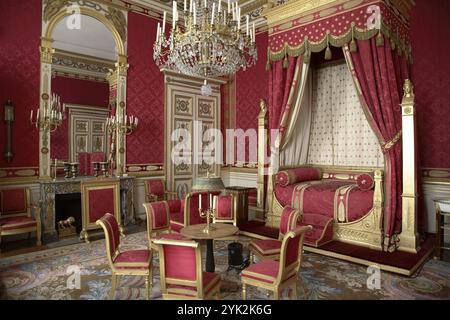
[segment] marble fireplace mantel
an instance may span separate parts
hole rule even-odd
[[[43,238],[45,242],[58,241],[58,235],[55,226],[55,221],[56,217],[55,210],[55,195],[58,194],[81,193],[81,182],[92,179],[102,179],[101,177],[97,178],[93,177],[77,177],[73,178],[59,178],[55,180],[45,180],[39,181],[40,191],[41,218],[43,229]],[[121,206],[121,215],[122,223],[124,226],[130,223],[135,223],[135,218],[133,201],[134,183],[134,177],[119,177],[116,179],[120,180]]]

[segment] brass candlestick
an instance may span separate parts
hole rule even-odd
[[[211,226],[210,221],[211,218],[214,218],[215,213],[215,209],[211,208],[207,208],[206,210],[201,210],[203,209],[199,208],[199,214],[201,218],[206,218],[207,222],[207,224],[205,228],[203,230],[204,233],[209,233],[210,231],[215,229],[215,227]]]

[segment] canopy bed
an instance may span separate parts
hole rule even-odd
[[[283,207],[290,205],[300,211],[299,225],[312,224],[314,228],[310,238],[305,238],[305,245],[318,247],[330,241],[335,240],[376,250],[392,252],[398,250],[415,253],[419,250],[417,209],[415,116],[413,86],[409,76],[409,68],[412,61],[407,16],[389,1],[312,1],[296,0],[264,11],[269,23],[269,37],[267,69],[269,73],[269,94],[267,109],[263,107],[259,118],[258,205],[266,210],[266,227],[278,227]],[[267,136],[260,136],[265,129],[278,130],[276,137],[270,141],[270,166],[265,159]],[[336,53],[343,57],[341,65],[336,57]]]

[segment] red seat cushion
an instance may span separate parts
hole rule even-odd
[[[196,297],[196,287],[180,285],[175,285],[171,284],[173,285],[168,285],[167,290],[169,294],[183,296],[192,297]],[[220,281],[220,275],[215,273],[207,272],[203,272],[203,284],[204,294],[207,295]]]
[[[122,252],[114,259],[113,263],[114,267],[119,268],[130,269],[138,269],[149,268],[152,257],[151,251],[146,249],[142,250],[131,250]]]
[[[2,230],[9,230],[26,228],[36,226],[36,222],[35,219],[27,216],[17,216],[13,217],[0,217],[0,225]]]
[[[250,243],[249,246],[252,250],[256,251],[262,255],[262,256],[266,256],[279,255],[281,250],[281,241],[277,240],[270,239],[267,239],[263,240],[255,240]]]
[[[162,233],[153,237],[152,240],[161,239],[167,239],[178,240],[182,240],[186,238],[181,234],[179,233]]]
[[[263,261],[252,265],[242,271],[242,277],[260,281],[268,283],[274,283],[278,275],[279,263],[278,261],[270,260],[263,260]]]

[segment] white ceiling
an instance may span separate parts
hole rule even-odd
[[[52,37],[54,40],[53,47],[57,49],[68,51],[110,60],[117,60],[117,54],[114,39],[110,31],[99,21],[89,16],[81,15],[80,24],[80,29],[70,29],[67,23],[68,18],[66,18],[57,24]]]

